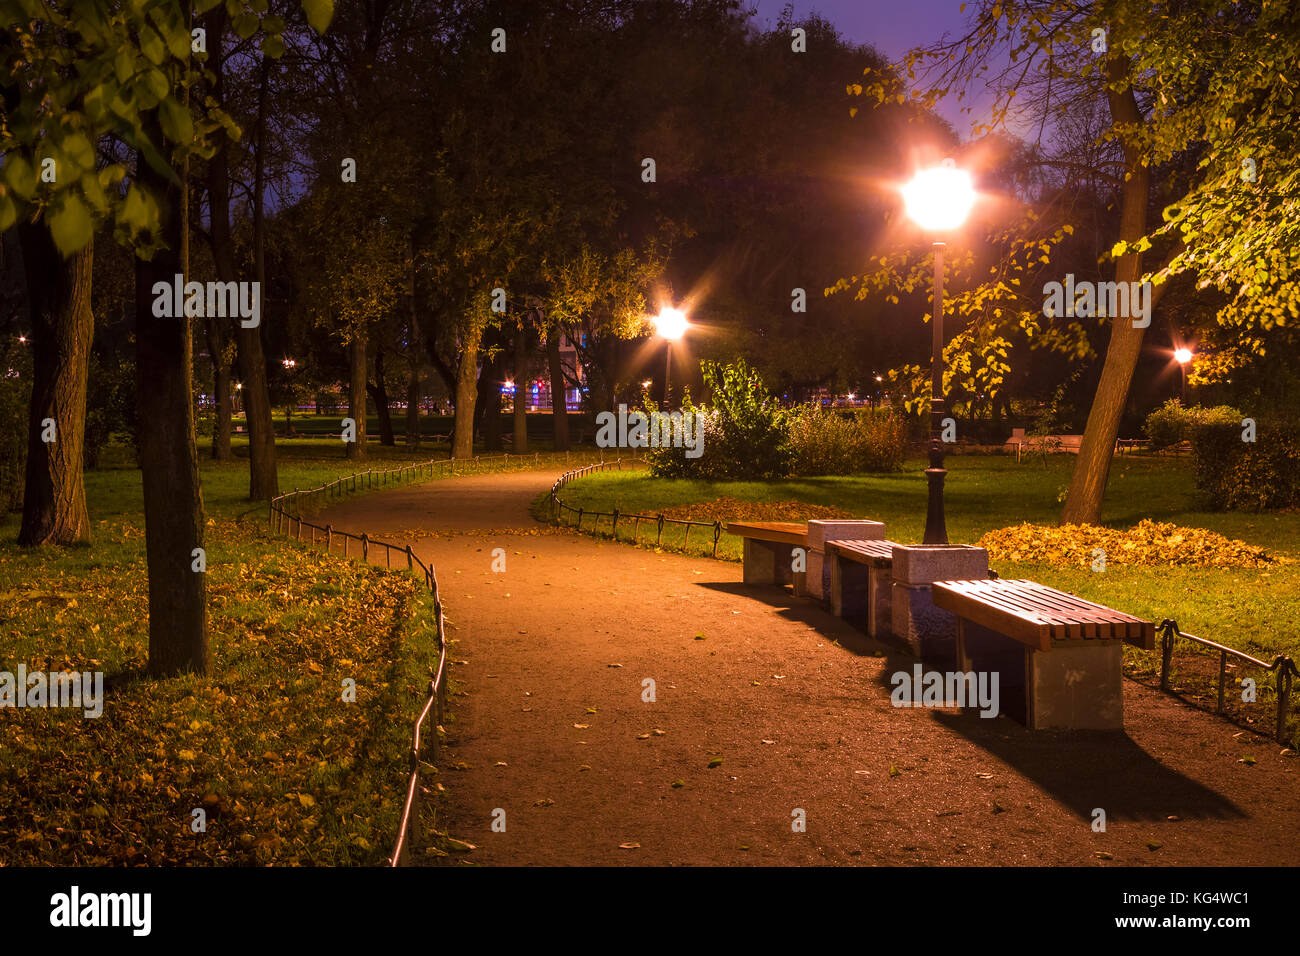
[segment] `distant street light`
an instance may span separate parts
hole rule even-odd
[[[943,259],[946,242],[935,240],[933,244],[934,255],[932,377],[929,467],[926,471],[929,489],[926,525],[923,544],[948,544],[943,497],[945,476],[943,443],[940,438],[945,410],[943,386]],[[974,205],[976,194],[970,174],[956,168],[952,160],[946,160],[940,166],[918,172],[911,182],[901,189],[908,216],[927,232],[947,233],[962,226]]]
[[[685,313],[678,309],[665,306],[654,320],[657,334],[665,340],[666,363],[665,368],[664,403],[665,409],[669,408],[670,400],[671,355],[673,343],[683,337],[689,327],[689,322]]]
[[[1181,383],[1180,394],[1180,403],[1186,407],[1187,367],[1193,357],[1193,352],[1189,349],[1185,347],[1179,347],[1174,352],[1174,358],[1179,363]]]

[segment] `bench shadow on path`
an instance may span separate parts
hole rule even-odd
[[[975,710],[933,709],[930,717],[946,730],[959,735],[1015,770],[1083,819],[1092,820],[1094,808],[1103,808],[1109,820],[1157,821],[1175,815],[1183,819],[1241,819],[1249,816],[1230,799],[1154,758],[1124,731],[1033,731],[1010,718],[982,719]],[[728,582],[700,582],[698,586],[775,607],[781,617],[813,627],[857,657],[885,656],[885,666],[874,681],[886,699],[893,692],[890,676],[898,671],[911,672],[918,659],[872,638],[809,600],[795,597],[788,589]]]

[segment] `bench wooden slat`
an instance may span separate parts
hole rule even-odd
[[[894,542],[886,540],[855,540],[834,540],[826,542],[827,550],[839,556],[856,563],[881,565],[892,564],[892,550],[898,545]]]
[[[1154,647],[1154,624],[1125,613],[1031,581],[1000,579],[936,582],[931,589],[935,604],[965,619],[1000,632],[1042,650],[1050,649],[1052,640],[1126,640],[1148,649]]]
[[[798,522],[763,521],[747,521],[745,522],[728,522],[725,526],[726,532],[744,538],[749,538],[783,544],[802,545],[806,543],[807,533],[806,524]]]
[[[997,631],[1028,645],[1044,650],[1050,649],[1052,636],[1050,626],[1037,615],[1014,605],[1007,595],[992,593],[986,587],[982,595],[976,586],[988,582],[974,581],[935,582],[932,586],[932,598],[935,605],[982,626]]]

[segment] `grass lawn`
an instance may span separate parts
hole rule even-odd
[[[1144,518],[1207,529],[1263,547],[1287,560],[1264,569],[1109,566],[1105,573],[1034,563],[992,562],[1002,577],[1032,579],[1158,622],[1169,616],[1184,630],[1270,661],[1279,654],[1300,656],[1300,513],[1211,513],[1196,509],[1191,460],[1132,456],[1116,459],[1107,491],[1104,516],[1106,524],[1124,528]],[[744,501],[792,500],[841,508],[855,516],[884,521],[889,538],[904,543],[918,543],[923,535],[927,495],[923,460],[911,460],[895,474],[790,479],[766,482],[717,482],[651,478],[644,469],[598,473],[567,485],[562,496],[567,505],[588,510],[653,513],[661,509],[729,497]],[[1056,524],[1075,459],[1067,455],[1018,462],[1010,456],[949,456],[945,500],[948,533],[952,542],[975,543],[985,532],[1024,522]],[[1149,675],[1158,665],[1158,654],[1134,651],[1129,656],[1130,671]],[[706,528],[692,529],[690,550],[707,554],[713,544]],[[740,560],[740,540],[724,533],[718,557]],[[683,529],[665,526],[664,546],[681,547]],[[653,542],[654,524],[641,523],[641,540]],[[618,537],[631,540],[632,522],[621,520]],[[1272,676],[1251,672],[1265,689],[1273,686]],[[1180,644],[1175,663],[1195,646]],[[536,514],[545,514],[544,497],[535,506]]]
[[[247,458],[203,464],[212,674],[155,681],[140,677],[148,659],[147,590],[140,477],[121,447],[106,449],[106,466],[85,476],[94,539],[91,547],[24,549],[15,544],[19,515],[0,519],[0,671],[103,670],[107,683],[103,716],[87,719],[79,709],[0,709],[0,864],[381,864],[391,848],[405,791],[409,735],[437,656],[432,601],[416,578],[399,571],[390,573],[271,536],[266,527],[266,506],[247,502]],[[354,470],[337,441],[291,440],[277,446],[281,490],[312,487]],[[382,467],[437,455],[370,445],[371,465]],[[356,680],[356,703],[342,701],[343,679]],[[195,808],[206,812],[206,833],[192,832]]]

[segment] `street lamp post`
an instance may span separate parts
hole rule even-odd
[[[1180,402],[1186,408],[1187,398],[1186,392],[1187,384],[1187,367],[1193,356],[1192,351],[1185,347],[1175,349],[1174,356],[1180,367]]]
[[[931,399],[929,465],[926,471],[928,486],[928,502],[923,544],[948,544],[943,498],[946,473],[941,435],[946,408],[943,386],[943,273],[945,242],[937,240],[933,242],[934,259]],[[951,160],[946,160],[941,166],[921,171],[902,191],[908,216],[926,231],[946,233],[959,227],[965,220],[975,200],[975,193],[969,173],[956,169]]]
[[[689,326],[689,322],[684,312],[675,308],[667,307],[662,309],[654,320],[657,334],[665,340],[665,355],[664,408],[670,408],[671,355],[673,343],[682,337]]]

